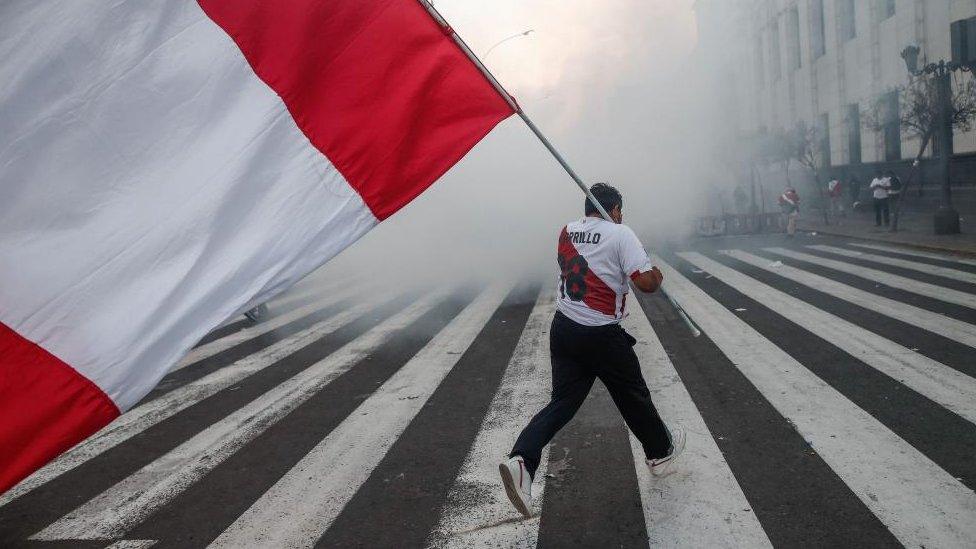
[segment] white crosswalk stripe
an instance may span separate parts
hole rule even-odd
[[[896,275],[880,270],[863,267],[844,262],[804,253],[779,247],[770,247],[763,250],[779,255],[807,262],[850,274],[870,281],[935,299],[976,309],[976,295],[939,286]]]
[[[280,315],[199,346],[190,351],[173,369],[175,371],[194,364],[245,341],[266,333],[271,332],[305,316],[337,303],[353,294],[353,288],[347,288],[316,299],[298,308]]]
[[[770,260],[752,254],[741,250],[723,250],[722,253],[749,264],[766,270],[796,282],[867,309],[938,334],[968,346],[976,348],[976,326],[930,311],[855,288],[822,276],[784,264],[773,267]]]
[[[707,335],[777,410],[795,425],[796,429],[858,497],[905,546],[960,547],[970,545],[976,536],[976,495],[922,454],[769,341],[658,257],[653,262],[662,268],[669,290]]]
[[[879,251],[889,252],[918,257],[958,263],[958,264],[976,266],[976,259],[961,257],[956,255],[944,254],[923,251],[913,248],[890,246],[879,244],[856,242],[849,242],[846,244],[861,248]]]
[[[509,291],[509,286],[501,285],[487,289],[416,355],[353,412],[212,543],[210,547],[301,547],[313,545],[355,493],[482,329]],[[288,517],[287,521],[277,520],[283,515]]]
[[[533,518],[526,520],[513,520],[517,513],[499,486],[498,463],[503,460],[522,429],[536,412],[542,409],[548,401],[551,377],[547,346],[550,325],[554,311],[553,294],[545,289],[538,298],[474,443],[446,500],[439,524],[432,536],[432,545],[439,548],[461,548],[533,547],[537,545],[539,518],[542,508],[549,450],[544,451],[533,485]],[[474,500],[465,495],[474,490],[485,495]]]
[[[943,277],[964,282],[976,284],[976,274],[949,268],[934,265],[874,254],[825,245],[811,245],[806,247],[811,249],[848,257],[870,261]]]
[[[403,311],[391,317],[327,357],[265,393],[255,400],[204,430],[35,535],[32,539],[41,540],[80,539],[112,539],[123,536],[128,528],[136,524],[181,492],[261,433],[308,399],[384,342],[394,333],[405,328],[439,303],[447,292],[438,292],[416,302]]]
[[[0,506],[5,504],[96,457],[158,423],[275,363],[314,341],[344,326],[377,305],[382,296],[362,300],[358,304],[243,359],[137,407],[121,416],[101,430],[22,481],[0,496]]]
[[[956,370],[886,339],[870,331],[817,308],[695,252],[678,254],[684,259],[805,329],[876,369],[884,373],[971,422],[976,423],[976,401],[972,397],[976,392],[976,380]]]
[[[686,389],[666,352],[643,312],[636,306],[624,323],[625,327],[638,341],[635,350],[641,362],[641,368],[656,407],[667,424],[681,426],[687,433],[687,444],[675,473],[663,478],[652,478],[646,464],[643,449],[634,436],[630,436],[647,529],[651,547],[663,546],[698,547],[771,547],[771,544]]]

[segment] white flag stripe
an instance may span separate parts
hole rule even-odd
[[[377,305],[384,297],[378,295],[270,346],[257,353],[241,359],[202,378],[172,391],[133,409],[124,414],[95,434],[77,445],[0,496],[1,506],[97,456],[154,425],[267,367],[318,339],[346,325]]]
[[[191,365],[232,347],[240,343],[258,336],[275,330],[293,321],[348,298],[354,291],[350,288],[346,288],[330,295],[321,297],[314,301],[291,311],[243,329],[195,348],[188,353],[173,369],[175,371]]]
[[[890,257],[825,245],[808,245],[807,248],[843,256],[862,259],[873,262],[902,268],[964,282],[976,284],[976,274],[949,268],[897,258]]]
[[[771,247],[764,250],[780,255],[808,262],[853,275],[870,281],[935,299],[976,309],[976,295],[970,294],[892,274],[879,270],[859,266],[848,263],[778,247]]]
[[[548,446],[544,451],[533,484],[533,517],[525,520],[512,520],[519,516],[502,489],[497,464],[504,460],[523,427],[548,401],[551,384],[551,370],[548,352],[549,329],[555,309],[552,291],[545,288],[540,294],[529,317],[477,436],[446,499],[439,522],[428,543],[441,549],[516,547],[536,547],[548,459]]]
[[[686,447],[675,473],[663,478],[652,478],[646,464],[643,448],[634,436],[630,437],[650,546],[711,547],[772,547],[770,542],[700,414],[643,311],[635,305],[635,309],[622,324],[638,341],[635,350],[641,362],[641,369],[661,416],[669,426],[682,426],[687,434]]]
[[[849,242],[847,244],[856,247],[901,254],[962,264],[967,265],[976,266],[976,259],[965,258],[947,253],[943,254],[923,251],[911,248],[906,248],[869,243]]]
[[[447,291],[440,291],[418,301],[318,362],[280,384],[131,475],[35,535],[34,540],[85,539],[113,539],[123,536],[128,529],[137,524],[293,410],[306,401],[337,377],[348,370],[397,332],[406,328],[444,299]]]
[[[487,289],[424,347],[306,455],[213,542],[209,547],[311,547],[328,528],[476,338],[510,290],[510,284],[500,284]]]
[[[976,379],[934,360],[895,343],[868,330],[824,311],[695,252],[677,254],[689,262],[806,330],[818,336],[840,349],[971,422],[976,424]]]
[[[749,264],[766,270],[798,283],[823,292],[861,307],[943,336],[968,346],[976,348],[976,326],[940,314],[855,288],[828,278],[787,265],[770,266],[770,260],[739,250],[721,250],[724,254]]]
[[[669,291],[710,338],[785,419],[789,420],[832,469],[905,546],[954,547],[968,546],[976,536],[976,495],[918,451],[816,376],[655,255],[654,261],[664,272]]]

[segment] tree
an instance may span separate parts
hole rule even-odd
[[[937,78],[927,77],[911,76],[907,85],[893,89],[898,95],[898,113],[897,120],[900,130],[913,137],[920,139],[920,145],[902,192],[903,197],[917,174],[921,159],[938,128],[940,112]],[[950,119],[953,130],[967,132],[971,130],[976,113],[976,80],[953,72],[949,87]],[[890,106],[884,99],[887,94],[882,94],[873,104],[861,121],[866,128],[876,132],[881,131],[895,118],[890,111]],[[896,203],[891,231],[897,233],[903,199]],[[948,143],[944,144],[938,143],[938,147],[949,147]]]
[[[912,137],[924,138],[927,134],[931,134],[938,123],[939,111],[936,78],[911,76],[907,85],[890,90],[898,93],[898,121],[903,131]],[[976,112],[976,82],[973,78],[957,73],[953,73],[950,102],[953,129],[966,133],[971,130]],[[888,94],[882,94],[873,103],[863,119],[862,125],[873,131],[881,131],[892,118],[884,98]]]
[[[801,120],[792,129],[784,131],[774,137],[775,142],[772,146],[773,154],[779,157],[784,164],[786,171],[787,182],[789,183],[789,165],[794,160],[806,169],[811,178],[815,193],[819,200],[819,206],[822,212],[825,224],[829,224],[824,187],[822,179],[824,133],[826,129],[811,125]]]

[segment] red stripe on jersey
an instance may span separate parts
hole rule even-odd
[[[562,291],[573,301],[582,301],[590,308],[601,313],[612,316],[617,316],[616,305],[616,292],[590,270],[584,256],[580,254],[571,241],[567,230],[564,226],[560,234],[558,248],[558,260],[561,272]]]

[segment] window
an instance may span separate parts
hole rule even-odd
[[[900,119],[899,91],[893,91],[884,95],[882,99],[882,110],[884,149],[884,159],[887,161],[901,160],[901,142]]]
[[[771,24],[769,30],[769,42],[770,48],[769,52],[770,76],[773,82],[779,81],[781,74],[781,55],[780,44],[779,27],[778,23],[775,19]]]
[[[830,134],[829,127],[829,118],[826,112],[819,117],[818,128],[817,128],[819,135],[819,146],[821,158],[821,167],[827,167],[831,166]]]
[[[846,119],[848,134],[848,155],[850,164],[854,164],[861,163],[861,137],[860,128],[861,122],[860,117],[859,106],[857,103],[848,105]]]
[[[968,63],[976,61],[976,17],[951,23],[950,27],[951,47],[952,61],[959,63]]]
[[[765,59],[762,33],[760,33],[756,36],[755,47],[755,64],[756,86],[759,89],[763,89],[765,85]]]
[[[856,36],[855,11],[855,7],[854,0],[837,0],[836,7],[838,11],[837,15],[838,19],[838,33],[841,40],[845,42],[852,39]]]
[[[786,29],[788,44],[787,59],[788,69],[792,71],[801,67],[801,61],[799,29],[799,22],[798,9],[795,7],[786,12]]]
[[[823,4],[823,0],[810,0],[809,4],[810,14],[811,59],[816,60],[825,54],[824,14]]]
[[[876,0],[877,7],[878,21],[883,21],[895,15],[895,0]]]

